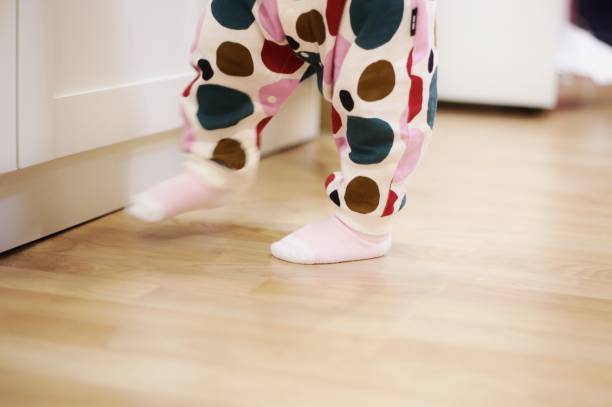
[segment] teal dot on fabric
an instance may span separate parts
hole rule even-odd
[[[318,70],[317,67],[310,65],[306,71],[305,71],[300,80],[300,82],[303,82],[315,75],[316,75]]]
[[[303,82],[315,75],[316,75],[318,88],[321,94],[323,93],[323,69],[319,66],[314,65],[310,65],[303,75],[300,80],[300,82]]]
[[[299,52],[296,56],[306,62],[310,65],[304,74],[301,79],[302,82],[312,76],[317,75],[317,85],[322,95],[323,91],[323,65],[321,59],[320,54],[316,53],[306,52]]]
[[[365,118],[350,116],[347,121],[347,140],[351,150],[349,157],[354,163],[366,165],[371,164],[377,164],[383,161],[389,154],[393,145],[394,137],[394,132],[391,126],[383,120],[375,118]]]
[[[197,98],[199,106],[197,116],[200,123],[204,129],[213,130],[231,127],[237,124],[254,113],[254,106],[250,97],[246,94],[237,90],[218,85],[206,84],[199,87],[197,94]]]
[[[323,87],[324,73],[322,68],[317,70],[317,85],[320,93],[323,95]]]
[[[433,72],[435,65],[435,56],[433,50],[431,50],[430,53],[428,63],[428,72],[431,73]]]
[[[438,78],[438,70],[436,69],[432,78],[430,86],[429,98],[428,107],[428,116],[427,114],[428,125],[433,129],[435,122],[437,112],[438,102],[438,84],[437,86]]]
[[[400,26],[404,12],[404,4],[405,0],[352,0],[350,7],[350,17],[352,29],[356,37],[355,43],[363,49],[370,50],[377,48],[389,42],[393,37]]]
[[[293,50],[298,50],[300,47],[300,45],[296,40],[289,36],[286,36],[286,39],[288,43]]]
[[[311,52],[302,51],[302,52],[297,53],[298,58],[299,58],[311,65],[323,68],[323,64],[322,63],[320,54]]]
[[[255,18],[252,10],[256,0],[213,0],[211,6],[212,13],[216,20],[223,26],[230,29],[239,30],[246,30],[254,23]]]

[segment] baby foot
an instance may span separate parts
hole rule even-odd
[[[378,236],[365,234],[355,231],[347,226],[336,217],[332,216],[326,220],[306,226],[272,245],[271,250],[273,255],[282,260],[294,263],[311,265],[316,264],[327,264],[370,259],[384,256],[390,250],[392,240],[390,235]]]
[[[133,197],[126,211],[132,216],[146,222],[159,222],[190,211],[201,209],[210,209],[222,206],[229,199],[230,192],[213,188],[202,182],[201,178],[191,172],[184,172],[153,187],[147,191]]]

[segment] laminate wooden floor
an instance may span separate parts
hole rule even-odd
[[[442,109],[434,141],[422,166],[410,185],[408,209],[398,218],[393,252],[384,259],[341,265],[308,267],[282,263],[268,255],[269,244],[301,225],[324,216],[330,208],[321,184],[337,163],[330,137],[264,160],[256,188],[231,207],[212,212],[194,213],[154,227],[133,221],[123,213],[115,213],[0,258],[0,404],[4,406],[182,406],[612,406],[612,106],[603,106],[549,114],[523,114],[512,111],[449,107]]]

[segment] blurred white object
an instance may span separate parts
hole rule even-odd
[[[571,24],[567,23],[563,29],[561,46],[558,55],[558,69],[561,74],[568,75],[574,75],[591,79],[595,84],[603,86],[612,84],[612,47],[596,38],[589,32]]]
[[[438,0],[438,41],[440,52],[440,68],[439,83],[441,100],[469,103],[538,108],[552,108],[557,104],[558,80],[556,61],[561,29],[567,16],[568,4],[566,0]]]

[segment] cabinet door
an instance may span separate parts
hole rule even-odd
[[[179,126],[178,99],[180,92],[192,77],[188,61],[189,51],[198,17],[203,8],[203,0],[103,0],[19,0],[19,118],[19,167],[25,167],[84,151],[165,131]]]
[[[16,19],[16,0],[0,0],[0,120],[0,174],[11,171],[16,169],[17,165],[16,160],[17,155],[16,142]]]
[[[543,108],[551,108],[557,101],[557,87],[556,58],[559,45],[559,34],[568,9],[567,0],[514,0],[510,1],[470,0],[438,0],[438,28],[440,52],[440,98],[448,101]]]

